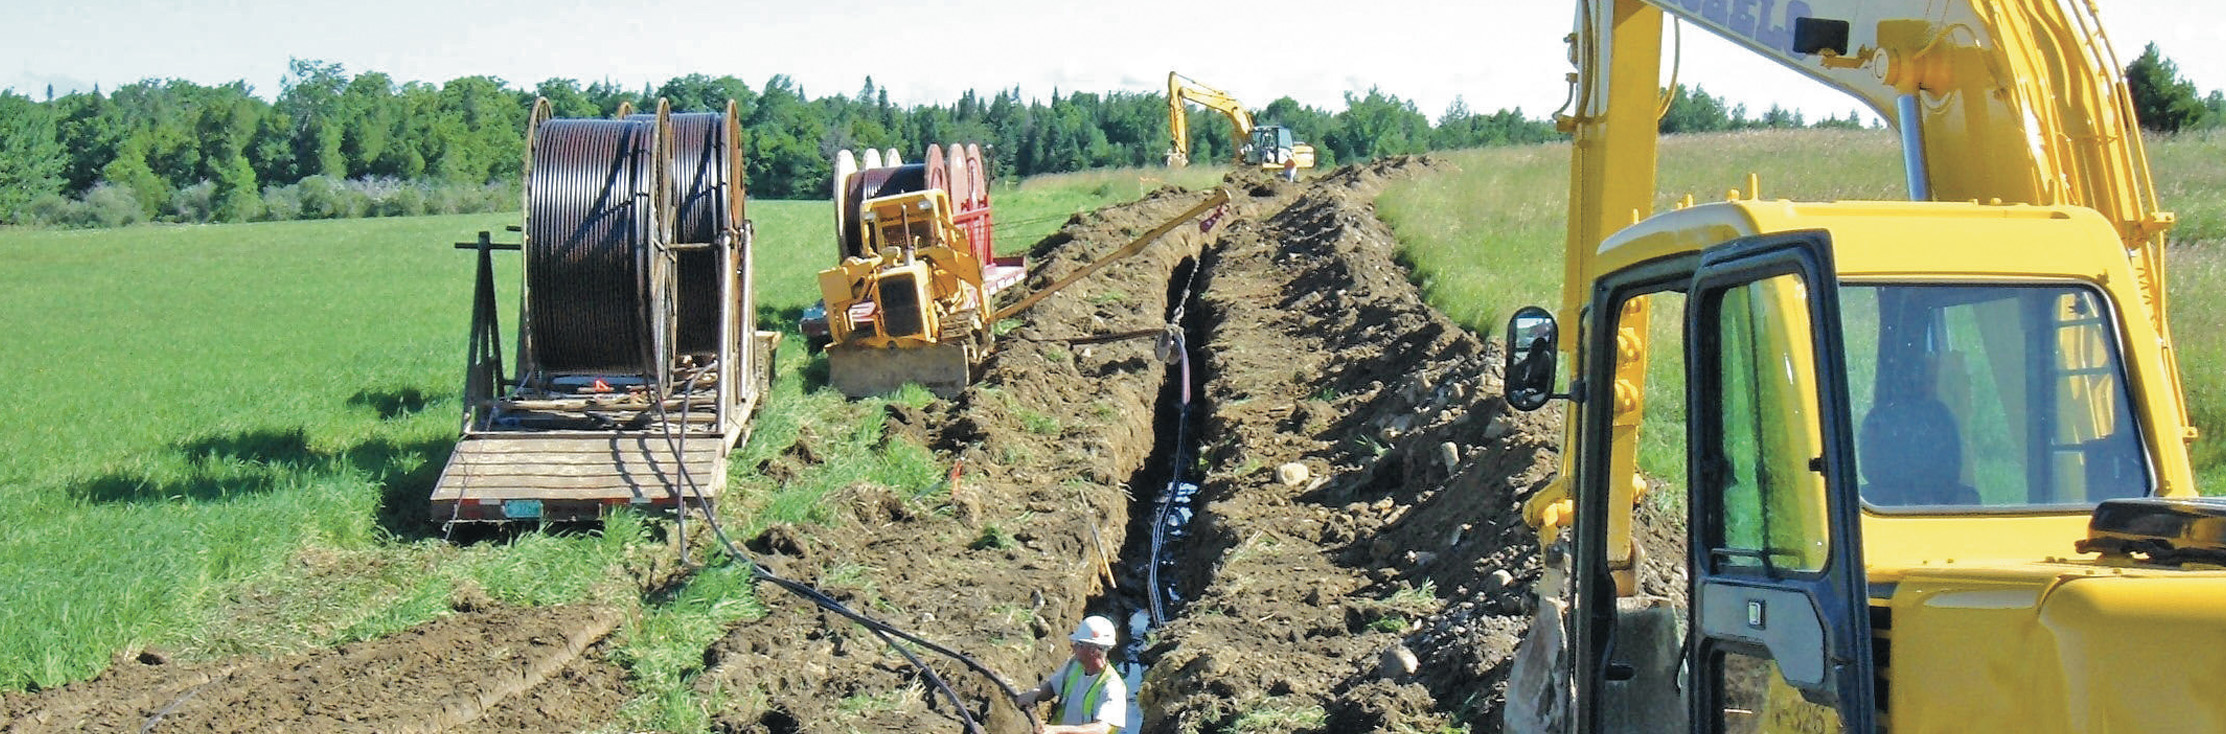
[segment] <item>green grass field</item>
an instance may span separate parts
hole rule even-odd
[[[700,573],[676,593],[646,601],[628,573],[670,555],[645,521],[621,515],[596,532],[530,533],[492,542],[453,545],[414,520],[455,436],[472,258],[448,244],[515,222],[515,214],[418,218],[62,231],[0,230],[0,322],[8,326],[0,367],[16,396],[0,408],[9,450],[0,456],[0,677],[0,688],[51,687],[96,674],[116,651],[152,645],[189,657],[289,651],[381,635],[444,614],[457,594],[481,594],[511,605],[601,600],[636,612],[617,639],[640,697],[628,711],[628,728],[702,731],[707,703],[690,686],[706,646],[727,624],[763,613],[744,576],[728,567]],[[1554,145],[1454,153],[1451,171],[1395,185],[1380,201],[1432,301],[1470,327],[1490,333],[1515,305],[1556,300],[1568,148]],[[792,338],[779,357],[779,379],[752,440],[742,448],[726,512],[743,527],[819,518],[821,495],[859,480],[922,491],[941,475],[935,458],[915,445],[879,441],[881,400],[849,401],[815,388],[800,343]],[[2214,437],[2226,435],[2226,291],[2226,171],[2217,166],[2226,140],[2186,137],[2152,144],[2160,190],[2184,222],[2171,255],[2181,356],[2199,421]],[[1663,205],[1689,190],[1710,199],[1759,170],[1765,196],[1893,198],[1900,187],[1892,141],[1877,133],[1810,132],[1669,139],[1663,152]],[[1163,184],[1210,186],[1222,172],[1204,165],[1186,170],[1109,171],[1041,178],[998,189],[1000,251],[1019,252],[1079,211],[1134,198]],[[827,203],[753,202],[762,319],[783,329],[816,295],[812,274],[829,262]],[[785,485],[745,473],[810,431],[825,465]],[[2225,480],[2226,449],[2203,453],[2204,477]],[[518,261],[506,254],[497,279],[514,290]],[[889,400],[926,402],[916,390]],[[1816,170],[1848,172],[1827,181]]]

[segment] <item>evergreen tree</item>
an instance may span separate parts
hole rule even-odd
[[[1699,87],[1688,89],[1680,83],[1675,90],[1675,97],[1669,109],[1661,118],[1658,124],[1659,131],[1664,134],[1696,133],[1715,132],[1731,129],[1732,125],[1731,111],[1721,99],[1712,96]]]
[[[2139,123],[2144,129],[2162,132],[2176,132],[2182,129],[2200,126],[2209,112],[2192,83],[2180,77],[2175,63],[2163,57],[2157,45],[2151,42],[2140,55],[2125,70],[2125,79]]]

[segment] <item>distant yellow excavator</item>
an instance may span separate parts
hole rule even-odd
[[[1283,169],[1287,163],[1295,160],[1297,169],[1313,168],[1316,164],[1315,148],[1311,144],[1296,141],[1292,129],[1276,125],[1255,125],[1249,111],[1237,100],[1226,92],[1210,87],[1171,71],[1168,77],[1168,110],[1171,141],[1165,164],[1171,167],[1185,167],[1189,161],[1186,101],[1195,102],[1225,115],[1231,124],[1232,141],[1237,150],[1233,163],[1240,166],[1254,166],[1264,169]]]

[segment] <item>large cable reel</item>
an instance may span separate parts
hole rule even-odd
[[[529,135],[522,251],[525,277],[521,331],[522,366],[530,381],[564,375],[637,375],[661,382],[672,331],[670,294],[672,289],[669,121],[662,112],[654,119],[549,119],[547,106],[537,104]]]
[[[731,99],[722,112],[669,114],[672,145],[670,180],[675,223],[671,242],[677,254],[677,347],[680,354],[716,355],[722,342],[722,294],[732,285],[736,312],[742,311],[739,304],[751,303],[748,281],[725,283],[746,269],[747,249],[744,210],[746,196],[739,122]],[[754,314],[741,313],[740,334],[754,332]],[[721,267],[721,253],[731,247],[740,249],[733,265]],[[654,119],[653,115],[632,115],[628,119]]]

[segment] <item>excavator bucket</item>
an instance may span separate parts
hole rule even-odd
[[[1549,552],[1545,572],[1536,589],[1536,609],[1526,634],[1516,647],[1509,671],[1501,731],[1510,734],[1562,734],[1567,731],[1571,720],[1572,676],[1569,642],[1566,635],[1567,601],[1562,597],[1567,572],[1559,563],[1558,553]]]
[[[954,398],[970,384],[971,355],[966,344],[946,343],[927,347],[880,348],[838,344],[828,346],[829,383],[845,395],[854,398],[893,393],[907,383],[918,383],[940,398]]]

